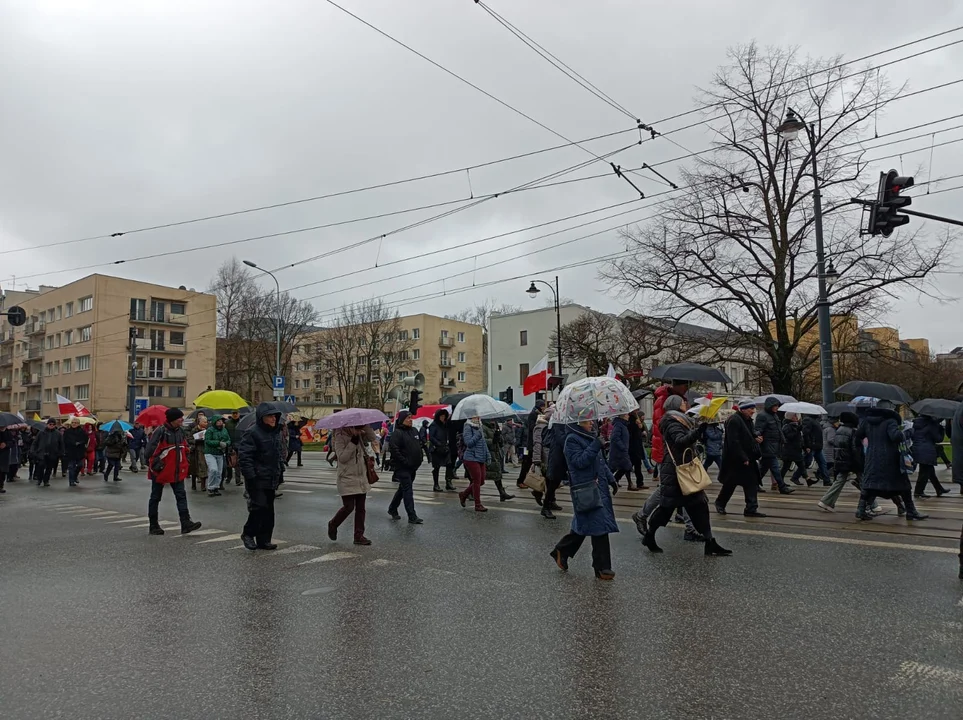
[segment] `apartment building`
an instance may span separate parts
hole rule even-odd
[[[107,417],[125,415],[131,358],[128,346],[132,329],[137,337],[137,397],[148,397],[149,403],[188,408],[195,397],[215,382],[216,298],[212,295],[104,275],[94,274],[61,287],[42,286],[36,291],[7,291],[3,307],[18,305],[26,310],[28,323],[15,329],[0,317],[0,409],[47,416],[59,414],[56,394],[81,402],[93,412]]]
[[[391,370],[378,358],[357,357],[354,361],[357,368],[357,380],[362,383],[370,378],[387,390],[420,372],[426,377],[423,402],[436,404],[442,396],[459,392],[481,392],[486,385],[485,376],[483,330],[481,326],[425,314],[400,317],[398,343],[405,348],[391,364]],[[291,359],[292,367],[291,377],[287,378],[287,394],[294,395],[305,416],[320,417],[342,407],[345,394],[336,374],[323,360],[325,343],[328,330],[321,328],[306,334],[296,347]]]

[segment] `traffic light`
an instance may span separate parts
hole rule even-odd
[[[409,401],[408,410],[411,415],[415,415],[421,407],[421,402],[423,394],[423,391],[415,389],[411,391]]]
[[[509,386],[506,390],[499,393],[499,400],[506,403],[510,405],[513,403],[513,388]]]
[[[909,223],[910,219],[907,215],[900,214],[899,210],[908,206],[912,203],[912,197],[900,195],[903,190],[914,185],[914,177],[900,176],[897,170],[891,170],[887,173],[881,173],[876,203],[871,206],[869,229],[871,235],[882,235],[889,238],[895,228]]]

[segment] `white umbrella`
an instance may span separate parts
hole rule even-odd
[[[616,379],[605,377],[592,377],[579,380],[565,387],[558,399],[552,420],[556,423],[573,423],[588,420],[598,420],[630,413],[639,407],[638,402],[627,387]]]
[[[780,404],[795,403],[798,401],[793,396],[773,393],[760,396],[754,399],[757,406],[762,406],[768,398],[773,397],[777,399]]]
[[[456,405],[452,415],[452,420],[465,420],[475,417],[483,419],[493,419],[511,416],[515,414],[511,407],[507,403],[495,399],[488,395],[479,393],[466,397]]]
[[[803,402],[787,402],[779,408],[782,412],[809,415],[824,415],[828,412],[821,406],[813,403]]]

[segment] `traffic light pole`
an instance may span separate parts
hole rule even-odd
[[[922,212],[905,209],[900,209],[900,214],[910,215],[954,225],[963,226],[963,221]],[[870,207],[874,206],[876,202],[855,198],[851,198],[850,203]]]
[[[132,425],[134,424],[136,411],[136,381],[137,359],[137,332],[135,328],[130,328],[129,335],[130,363],[130,376],[128,388],[128,422]]]
[[[828,297],[826,278],[826,266],[823,231],[820,183],[817,172],[816,143],[814,132],[810,124],[806,122],[806,131],[810,141],[812,157],[812,175],[814,184],[813,199],[818,291],[817,314],[820,348],[821,390],[823,406],[833,402],[835,394],[834,368],[832,362],[832,345],[830,303]]]

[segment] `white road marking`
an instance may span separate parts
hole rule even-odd
[[[164,528],[176,527],[179,526],[179,523],[175,521],[159,521],[159,525]],[[128,529],[131,528],[142,528],[149,527],[151,523],[147,522],[142,524],[134,525],[128,525],[124,527]]]
[[[96,519],[100,519],[114,523],[123,522],[130,522],[136,519],[142,519],[142,516],[124,513],[125,514],[112,514],[108,516],[97,516]],[[125,520],[118,520],[118,518],[128,518]]]
[[[398,564],[393,561],[385,559],[376,559],[369,562],[368,565],[373,566],[380,567],[394,564]]]
[[[314,491],[289,488],[285,488],[282,492],[284,494],[292,493],[297,494],[310,494]]]
[[[83,516],[92,519],[99,519],[114,518],[120,515],[119,511],[102,511],[87,515]]]
[[[182,536],[190,536],[194,537],[199,536],[203,536],[217,534],[223,534],[229,532],[217,529],[209,528],[211,529],[203,529],[197,530]],[[233,537],[232,533],[229,537]]]
[[[198,544],[212,543],[223,542],[231,540],[238,540],[238,534],[230,534],[225,536],[201,541]]]
[[[59,511],[58,510],[59,514],[76,515],[81,515],[89,513],[96,513],[104,511],[100,508],[90,507],[85,507],[87,508]]]
[[[313,564],[316,563],[334,561],[358,557],[358,554],[347,552],[339,551],[330,553],[299,563],[299,565]]]
[[[288,543],[288,541],[275,539],[272,539],[272,543],[279,545]],[[231,547],[229,550],[246,549],[242,543],[241,545]],[[228,537],[234,537],[233,535]]]
[[[115,520],[109,521],[108,524],[123,524],[127,523],[136,522],[143,519],[144,516],[132,516],[132,519]]]
[[[297,545],[293,545],[289,547],[277,550],[272,553],[274,555],[292,554],[301,552],[316,551],[320,549],[319,547],[307,545],[299,544]]]
[[[916,681],[935,682],[946,684],[959,691],[963,685],[963,670],[956,669],[910,661],[904,661],[901,665],[894,679],[898,685]]]

